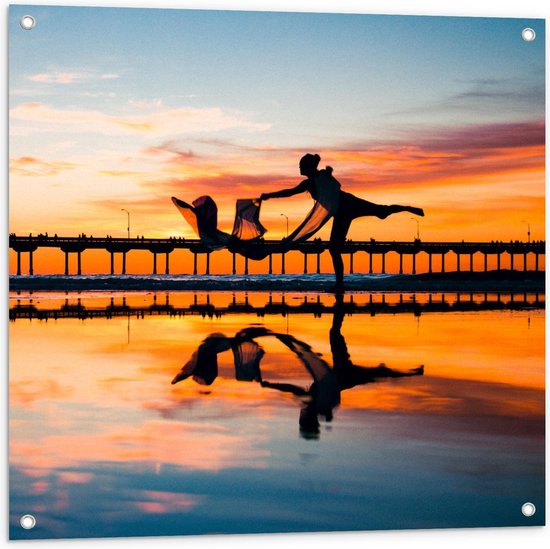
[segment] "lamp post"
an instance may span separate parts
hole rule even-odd
[[[130,239],[130,213],[127,209],[123,208],[120,210],[126,212],[127,216],[127,238]]]
[[[523,223],[527,224],[527,229],[528,243],[530,243],[531,234],[530,223],[526,221],[522,220],[522,224]]]
[[[286,235],[288,238],[289,228],[289,220],[287,215],[281,213],[280,215],[286,218]]]
[[[414,218],[409,218],[412,220],[416,222],[417,226],[417,230],[416,239],[419,240],[420,240],[420,235],[419,228],[420,224],[419,220]]]

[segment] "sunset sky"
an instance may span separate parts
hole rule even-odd
[[[371,219],[356,221],[349,234],[353,239],[411,240],[419,229],[423,240],[525,240],[529,223],[532,239],[544,239],[544,20],[384,16],[11,6],[10,23],[10,232],[126,236],[126,209],[130,211],[132,233],[151,237],[194,236],[170,201],[172,194],[189,201],[208,193],[218,202],[221,229],[231,230],[235,201],[299,183],[298,160],[306,152],[318,152],[345,189],[374,202],[410,204],[424,207],[426,214],[418,226],[408,213],[383,221]],[[284,215],[296,226],[311,207],[310,197],[270,200],[261,208],[268,238],[280,238],[286,231]],[[36,18],[36,27],[28,32],[20,28],[19,19],[28,12]],[[523,27],[534,28],[538,37],[530,44],[520,38]]]

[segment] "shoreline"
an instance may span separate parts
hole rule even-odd
[[[9,291],[110,291],[114,290],[127,291],[172,290],[207,291],[254,291],[331,292],[334,285],[334,276],[329,274],[303,275],[153,275],[40,275],[11,275],[9,279]],[[359,291],[414,291],[419,292],[442,291],[545,292],[545,272],[523,271],[455,272],[444,273],[404,274],[375,275],[353,274],[345,276],[345,290],[350,292]]]

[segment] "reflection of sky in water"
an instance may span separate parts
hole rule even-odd
[[[235,314],[212,319],[199,316],[131,318],[129,336],[127,318],[47,321],[17,320],[10,325],[10,394],[11,536],[16,538],[183,534],[226,532],[268,532],[542,524],[544,513],[544,314],[543,310],[424,314],[419,320],[408,314],[345,317],[341,331],[353,361],[367,367],[382,363],[401,371],[424,364],[426,375],[378,381],[343,391],[332,422],[321,421],[319,439],[309,441],[300,436],[299,417],[305,398],[263,387],[259,383],[235,381],[231,352],[219,354],[219,376],[211,386],[201,386],[188,379],[174,386],[169,383],[205,337],[217,331],[231,337],[244,327],[257,323],[279,333],[288,333],[312,346],[331,365],[329,336],[333,316],[294,315],[290,317]],[[263,379],[308,388],[313,381],[297,358],[273,338],[258,339],[266,352],[261,364]],[[27,532],[18,526],[19,517],[28,512],[37,516],[37,527]],[[535,502],[538,514],[527,520],[519,511],[526,500]]]

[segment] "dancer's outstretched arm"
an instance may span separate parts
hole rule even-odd
[[[309,191],[309,184],[308,180],[305,180],[295,187],[288,189],[283,189],[283,190],[270,193],[264,193],[260,196],[260,200],[267,200],[271,198],[280,198],[289,197],[304,192]]]

